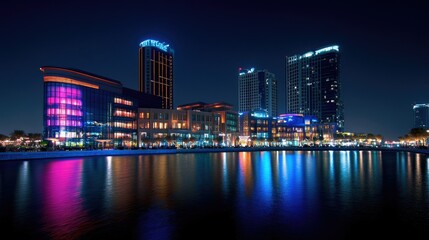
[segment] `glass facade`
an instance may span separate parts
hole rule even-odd
[[[238,96],[239,112],[255,111],[256,110],[263,109],[267,111],[270,116],[277,116],[277,82],[274,74],[269,72],[265,70],[245,69],[240,68],[238,78]]]
[[[413,127],[416,128],[421,128],[428,129],[429,127],[429,104],[415,104],[413,107],[414,119],[414,123]]]
[[[309,52],[300,56],[297,55],[286,58],[286,112],[308,115],[312,115],[318,118],[321,123],[326,124],[335,123],[338,130],[343,132],[344,124],[343,105],[341,95],[340,66],[339,46],[332,46],[326,48],[320,49],[314,52]]]
[[[44,74],[44,138],[53,142],[58,146],[69,148],[84,148],[88,149],[118,147],[130,147],[137,146],[137,110],[139,106],[139,102],[144,101],[145,96],[138,98],[126,96],[122,93],[124,88],[119,82],[87,73],[79,70],[75,70],[53,67],[43,67],[41,69]],[[161,100],[158,98],[158,104],[153,107],[160,107]],[[129,89],[126,91],[134,91]]]

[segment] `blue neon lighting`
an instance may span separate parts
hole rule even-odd
[[[140,47],[155,47],[166,52],[168,51],[169,45],[169,44],[158,42],[160,41],[149,39],[146,40],[140,43]]]
[[[335,46],[331,46],[317,50],[315,52],[316,55],[322,53],[333,51],[339,51],[339,46],[337,45],[333,45]]]

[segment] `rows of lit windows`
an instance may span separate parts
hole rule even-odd
[[[141,124],[140,123],[140,128],[147,129],[151,129],[151,125],[152,125],[152,129],[167,129],[169,128],[169,124],[166,122],[152,122],[152,124],[149,122],[145,122]],[[188,125],[184,122],[172,122],[171,127],[171,129],[186,129],[186,125]]]
[[[67,120],[63,119],[59,120],[54,120],[48,119],[46,123],[48,127],[49,126],[75,126],[80,127],[82,126],[82,122],[78,120]]]
[[[148,112],[142,112],[139,114],[139,118],[142,119],[150,119],[150,113]]]
[[[48,83],[46,86],[46,101],[45,105],[46,117],[46,126],[69,126],[82,127],[82,114],[83,116],[82,107],[82,92],[79,87],[67,84],[59,83]]]
[[[203,130],[207,131],[211,129],[209,126],[210,125],[198,123],[194,123],[192,126],[192,129],[191,129],[193,132]]]
[[[116,109],[114,113],[114,116],[124,117],[135,118],[135,112],[130,110],[120,109]]]
[[[76,132],[66,131],[59,131],[61,132],[56,132],[55,135],[56,138],[75,138],[80,137]]]
[[[127,100],[120,98],[115,97],[114,99],[114,103],[126,105],[131,106],[133,105],[132,101]]]
[[[59,115],[79,116],[82,116],[82,111],[78,110],[71,109],[57,108],[48,108],[47,110],[47,114],[48,116]]]
[[[114,122],[113,125],[114,127],[123,128],[131,129],[135,129],[136,126],[135,122]]]
[[[168,123],[164,122],[153,122],[153,129],[167,129],[168,127]]]
[[[55,96],[57,97],[64,98],[69,97],[76,98],[80,99],[82,96],[81,90],[74,86],[61,86],[65,84],[60,85],[60,86],[51,84],[48,88],[47,93],[48,100],[50,96],[51,97]]]
[[[131,139],[132,137],[133,136],[129,133],[117,132],[114,133],[114,138],[117,139]]]
[[[59,104],[65,104],[78,106],[82,106],[82,101],[80,100],[70,98],[62,97],[50,97],[46,99],[48,100],[47,101],[48,105]]]

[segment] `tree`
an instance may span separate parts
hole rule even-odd
[[[11,140],[15,140],[26,136],[25,132],[22,130],[15,130],[9,135],[11,136]]]
[[[9,137],[3,134],[0,134],[0,141],[3,141],[7,139]]]
[[[427,131],[423,128],[412,128],[409,133],[412,139],[419,142],[419,144],[423,143],[424,144],[426,139],[429,135]]]

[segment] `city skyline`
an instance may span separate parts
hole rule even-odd
[[[138,43],[149,38],[167,42],[175,49],[175,107],[181,104],[198,101],[213,102],[224,101],[232,104],[238,110],[237,87],[237,68],[268,69],[275,74],[278,82],[279,114],[285,113],[284,73],[286,56],[298,54],[336,44],[342,49],[342,80],[345,122],[345,131],[381,134],[387,138],[396,138],[407,133],[413,125],[413,104],[417,102],[429,102],[429,96],[424,91],[428,86],[427,57],[429,53],[428,34],[425,30],[423,6],[395,3],[385,6],[380,3],[363,3],[348,6],[341,2],[328,4],[314,3],[310,9],[304,4],[277,3],[251,4],[247,2],[228,3],[220,1],[203,4],[191,1],[184,4],[166,1],[155,3],[84,3],[77,2],[52,4],[44,1],[36,3],[6,3],[0,24],[5,34],[0,43],[5,47],[0,65],[3,74],[0,106],[3,112],[0,122],[0,133],[8,134],[15,129],[22,129],[28,132],[42,132],[42,96],[43,82],[39,68],[48,65],[81,69],[120,81],[127,87],[138,90]],[[162,5],[165,19],[153,20],[157,13],[141,13],[140,8],[155,8]]]

